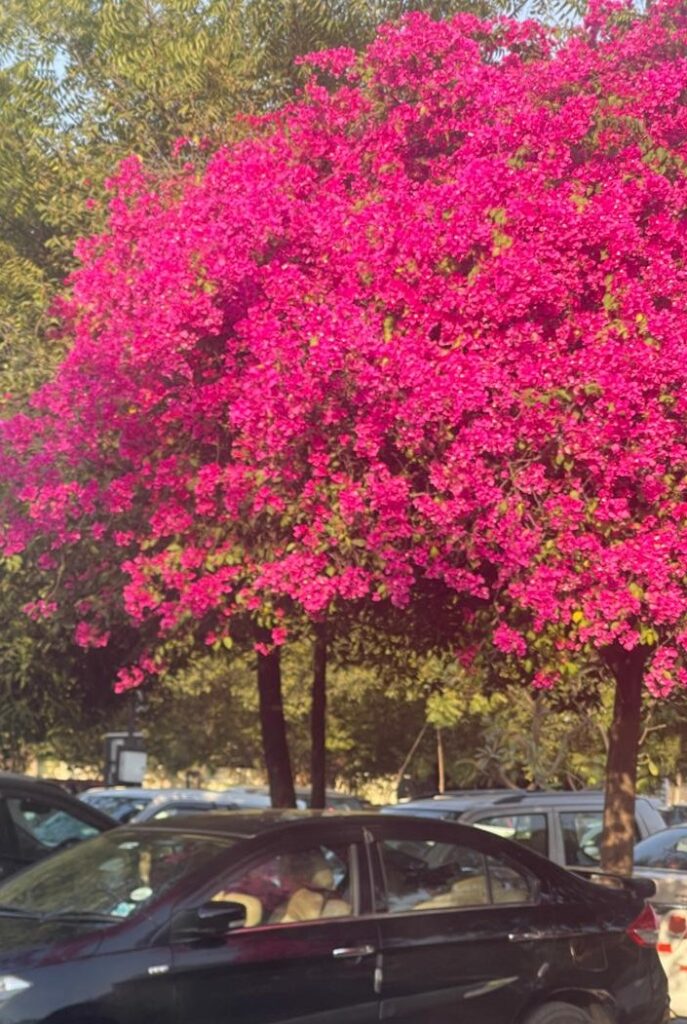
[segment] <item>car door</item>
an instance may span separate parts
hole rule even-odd
[[[324,842],[315,837],[264,848],[260,854],[195,898],[195,906],[221,899],[242,903],[246,909],[245,926],[231,932],[215,946],[172,939],[172,967],[179,1024],[239,1024],[277,1024],[283,1022],[318,1024],[370,1024],[378,1019],[379,1000],[374,988],[378,935],[375,919],[362,911],[369,908],[369,874],[365,868],[361,830],[345,832],[338,826],[336,841]]]
[[[539,879],[515,857],[504,855],[503,846],[478,830],[432,821],[402,822],[391,819],[374,827],[373,862],[380,913],[381,959],[378,981],[381,995],[381,1019],[428,1024],[505,1024],[516,1019],[547,970],[547,940],[555,928],[553,912]]]

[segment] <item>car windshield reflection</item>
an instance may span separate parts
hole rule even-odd
[[[187,875],[207,867],[233,845],[234,840],[225,836],[201,836],[156,832],[141,829],[126,831],[120,829],[103,835],[37,865],[6,883],[3,888],[3,904],[12,908],[12,913],[24,913],[50,919],[69,916],[75,919],[105,922],[126,919],[139,912]]]

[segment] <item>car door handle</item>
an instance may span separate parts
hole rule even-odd
[[[332,950],[332,956],[337,959],[358,958],[370,956],[376,952],[375,948],[371,945],[363,945],[351,947],[338,947]]]

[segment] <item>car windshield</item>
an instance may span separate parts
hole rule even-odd
[[[94,915],[115,920],[131,917],[172,887],[184,876],[201,869],[226,852],[237,840],[228,837],[159,832],[138,828],[134,830],[117,829],[42,862],[5,883],[0,889],[0,913],[10,909],[40,915]]]
[[[679,870],[687,870],[687,828],[673,828],[655,834],[646,838],[635,846],[634,861],[637,866],[671,868]]]

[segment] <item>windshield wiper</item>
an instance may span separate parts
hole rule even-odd
[[[91,922],[96,923],[110,923],[123,920],[122,916],[98,912],[71,910],[63,910],[40,915],[40,921],[45,922],[60,921],[80,923],[81,922],[87,923]]]
[[[9,905],[0,905],[0,916],[15,917],[32,920],[38,920],[40,915],[22,908]]]

